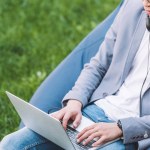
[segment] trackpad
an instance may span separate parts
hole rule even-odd
[[[75,129],[79,132],[80,132],[86,127],[90,126],[90,125],[94,124],[94,122],[87,118],[83,116],[82,115],[82,119],[80,125]],[[71,123],[69,126],[73,127]]]

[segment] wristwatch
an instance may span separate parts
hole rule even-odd
[[[122,130],[122,125],[120,120],[118,120],[117,124],[120,129]]]

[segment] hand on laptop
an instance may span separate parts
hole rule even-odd
[[[79,125],[81,121],[82,117],[82,115],[81,110],[82,106],[81,102],[80,102],[76,100],[69,100],[66,106],[60,110],[56,112],[55,112],[51,115],[57,119],[62,121],[62,124],[65,129],[67,128],[68,121],[71,120],[73,121],[73,124],[74,128],[77,128]]]
[[[117,125],[117,123],[94,123],[94,125],[92,125],[88,127],[87,127],[80,132],[77,136],[77,141],[78,143],[82,142],[84,146],[85,145],[86,145],[91,141],[96,138],[97,138],[97,141],[91,146],[96,147],[102,145],[106,143],[117,139],[122,137],[122,133],[123,134],[121,130]]]

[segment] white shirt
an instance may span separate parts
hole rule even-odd
[[[95,102],[96,105],[102,108],[107,116],[112,120],[116,121],[119,119],[130,117],[139,117],[140,109],[140,94],[142,87],[144,81],[146,77],[148,64],[148,55],[150,52],[148,53],[149,34],[150,33],[146,30],[139,48],[133,61],[133,63],[129,73],[126,79],[122,85],[119,90],[115,95],[111,95],[99,100]],[[143,87],[142,94],[147,89],[149,85],[148,78],[147,79]]]

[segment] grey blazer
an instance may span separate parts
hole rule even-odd
[[[125,1],[112,25],[108,31],[104,40],[104,41],[100,47],[98,52],[95,57],[91,59],[90,63],[86,64],[74,86],[65,96],[62,102],[65,106],[65,102],[69,99],[76,99],[80,101],[83,105],[83,107],[89,103],[93,102],[97,100],[116,93],[119,89],[125,80],[128,75],[131,68],[132,62],[140,45],[143,36],[146,29],[145,22],[146,14],[143,7],[142,0],[125,0]],[[150,88],[144,93],[142,93],[142,99],[140,103],[140,118],[131,118],[121,119],[122,124],[123,128],[124,144],[138,142],[140,150],[150,147]]]

